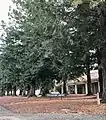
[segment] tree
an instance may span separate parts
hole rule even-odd
[[[62,80],[64,84],[64,92],[66,95],[66,83],[68,79],[72,79],[78,77],[83,74],[85,70],[84,71],[83,63],[81,59],[82,55],[81,57],[80,54],[76,54],[76,52],[79,52],[79,50],[75,45],[75,43],[73,35],[74,35],[73,30],[74,32],[72,25],[71,26],[72,21],[71,20],[71,16],[72,18],[75,11],[75,10],[70,3],[70,1],[65,1],[59,4],[55,4],[57,5],[55,9],[56,12],[55,13],[59,19],[58,24],[58,26],[56,26],[56,31],[54,35],[55,37],[51,40],[53,40],[53,45],[52,43],[53,49],[53,53],[55,58],[54,59],[61,61],[62,66],[61,67],[60,72],[62,76]]]
[[[91,85],[90,71],[93,67],[92,68],[93,64],[97,62],[97,59],[91,54],[91,50],[95,51],[99,49],[103,55],[105,50],[104,44],[99,35],[99,30],[100,25],[98,23],[98,8],[97,3],[92,0],[80,1],[80,4],[76,5],[77,4],[73,5],[73,2],[68,0],[64,1],[60,1],[32,0],[25,0],[21,1],[13,0],[17,7],[17,9],[14,9],[9,12],[10,23],[9,26],[2,25],[4,30],[6,34],[2,37],[4,44],[1,55],[2,71],[3,74],[6,73],[3,82],[9,80],[9,85],[16,86],[21,89],[22,88],[30,90],[30,94],[31,96],[31,91],[42,86],[44,86],[50,82],[52,84],[55,72],[61,76],[64,83],[64,93],[66,93],[66,87],[65,89],[67,79],[72,79],[78,77],[83,74],[87,72],[88,82],[89,94],[92,94]],[[45,62],[49,64],[48,65],[44,63],[45,57],[52,59],[51,66],[49,62]],[[101,27],[104,31],[105,29],[103,27],[105,22],[102,14],[101,19],[102,20]],[[103,68],[105,71],[105,60],[102,54],[101,62],[104,66]],[[56,64],[54,68],[54,64],[57,60],[60,65]],[[44,70],[47,70],[49,74],[45,73]],[[101,6],[100,10],[104,10]],[[37,79],[38,75],[40,79]],[[103,11],[100,12],[103,14]]]
[[[104,2],[103,2],[100,8],[100,24],[101,32],[100,30],[101,36],[101,40],[102,40],[100,48],[101,48],[101,56],[102,54],[101,59],[101,63],[103,67],[103,92],[104,96],[103,97],[103,101],[105,101],[106,103],[106,95],[105,97],[106,89],[106,44],[105,46],[106,42],[106,34],[105,36],[106,30],[106,19],[105,21],[106,17],[105,15],[106,11],[105,7],[106,5],[106,1]]]
[[[43,91],[41,91],[43,95],[47,95],[45,94],[49,93],[49,90],[53,89],[54,84],[54,80],[58,80],[58,70],[55,66],[53,62],[55,62],[50,59],[52,58],[44,58],[43,63],[43,64],[39,69],[37,74],[37,78],[41,80],[38,81],[41,83],[39,83],[41,87],[41,90]]]
[[[21,84],[17,86],[17,87],[30,85],[32,89],[33,84],[35,81],[39,83],[36,78],[36,74],[45,56],[46,55],[51,54],[51,50],[49,46],[48,48],[48,44],[50,41],[51,35],[54,30],[53,26],[54,22],[55,19],[52,20],[53,16],[48,17],[49,14],[51,14],[49,10],[51,5],[49,2],[43,1],[26,1],[28,0],[22,1],[16,1],[14,0],[14,2],[17,6],[17,10],[13,9],[12,14],[10,10],[9,16],[11,20],[10,22],[10,26],[9,27],[7,26],[6,30],[3,28],[5,30],[6,36],[3,36],[4,43],[5,45],[2,51],[2,56],[7,56],[9,57],[4,57],[2,60],[2,61],[4,65],[5,66],[4,71],[7,69],[7,65],[9,66],[8,69],[8,73],[10,74],[6,74],[6,78],[10,81],[12,85],[17,83],[17,82]],[[3,60],[4,59],[5,61],[6,59],[8,64],[6,64]],[[51,31],[51,27],[52,25],[52,29]],[[12,61],[9,60],[12,59]],[[11,78],[8,77],[12,76],[11,77]],[[48,5],[48,9],[47,7]]]
[[[93,42],[94,38],[93,36],[95,31],[95,26],[93,25],[95,20],[93,18],[93,20],[91,19],[92,15],[92,13],[91,15],[92,9],[90,7],[90,3],[87,1],[83,1],[82,3],[77,6],[77,8],[75,8],[72,18],[70,27],[73,33],[73,39],[74,37],[73,43],[73,47],[75,50],[74,54],[77,54],[77,59],[79,56],[80,60],[82,57],[82,62],[81,60],[82,66],[86,67],[85,68],[85,71],[83,69],[83,74],[84,72],[87,74],[88,90],[88,95],[92,95],[92,86],[90,74],[91,66],[91,61],[90,50],[94,50],[92,42]]]
[[[94,21],[94,24],[92,24],[93,29],[91,29],[95,31],[93,32],[92,30],[94,38],[92,42],[92,44],[95,46],[92,46],[96,49],[94,50],[100,50],[101,55],[98,57],[100,57],[99,60],[101,62],[100,66],[102,66],[103,72],[103,91],[105,92],[106,85],[105,82],[106,82],[105,77],[106,79],[105,74],[105,62],[106,64],[105,59],[105,38],[106,40],[105,35],[105,30],[106,32],[105,25],[105,6],[106,2],[105,1],[103,2],[100,1],[86,0],[85,3],[92,3],[90,5],[90,9],[91,7],[92,8],[91,15],[92,13],[92,17],[93,18],[89,19]],[[85,10],[86,11],[88,11],[89,8],[87,6]],[[101,87],[102,90],[102,80],[100,81]],[[88,26],[90,27],[91,22],[90,21],[86,23],[90,23]],[[83,16],[86,15],[88,14],[83,14],[83,13],[82,11]],[[81,4],[81,6],[83,2],[84,3],[84,0]],[[82,28],[85,28],[83,25]],[[87,15],[90,16],[90,14]],[[86,5],[88,4],[85,4]],[[81,31],[81,28],[80,29]]]

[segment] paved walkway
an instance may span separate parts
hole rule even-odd
[[[0,120],[22,120],[20,119],[19,119],[15,113],[13,113],[10,111],[6,109],[1,106],[0,107]]]
[[[10,111],[6,109],[1,106],[0,107],[0,120],[106,120],[106,115],[85,115],[71,114],[17,114]]]

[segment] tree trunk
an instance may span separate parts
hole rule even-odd
[[[93,95],[92,86],[91,80],[90,69],[88,69],[87,72],[87,78],[88,90],[88,94],[86,95]]]
[[[102,49],[102,59],[101,63],[102,61],[103,71],[103,92],[102,101],[106,102],[106,45],[104,45]]]
[[[86,55],[86,65],[87,77],[88,90],[88,94],[86,95],[93,95],[92,85],[90,71],[90,57],[89,53],[90,55],[89,51]]]
[[[12,83],[10,86],[11,95],[12,97]]]
[[[17,96],[16,93],[16,86],[13,86],[13,96]]]
[[[18,94],[22,96],[22,90],[20,88],[20,93]]]
[[[63,94],[67,95],[65,94],[67,94],[66,87],[66,80],[63,80]]]
[[[67,79],[67,75],[65,74],[64,73],[63,80],[63,94],[67,95],[66,83]]]
[[[9,96],[9,89],[7,87],[7,96]]]
[[[27,96],[28,98],[34,96],[35,96],[35,90],[34,86],[31,85],[30,88],[29,94]]]
[[[30,91],[30,86],[28,84],[27,91],[27,97],[29,95]]]
[[[24,88],[22,92],[22,96],[26,96],[26,89]]]
[[[99,10],[99,17],[100,29],[100,33],[101,37],[100,35],[102,43],[101,46],[102,54],[101,61],[103,69],[103,92],[102,101],[106,102],[106,1],[104,1]]]
[[[99,69],[98,71],[99,75],[99,79],[100,89],[100,97],[102,97],[103,91],[103,73],[102,69]]]
[[[1,92],[0,96],[4,96],[5,94],[5,92],[2,86],[1,88]]]
[[[103,71],[101,67],[101,60],[102,56],[101,49],[97,48],[97,53],[98,67],[98,73],[99,77],[100,91],[100,97],[102,97],[103,91]]]
[[[12,95],[12,87],[11,89],[11,97]]]

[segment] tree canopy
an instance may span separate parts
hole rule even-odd
[[[103,68],[105,74],[105,57],[102,56],[105,55],[105,0],[104,2],[92,0],[67,0],[63,1],[53,0],[13,0],[13,2],[16,6],[16,9],[12,9],[10,6],[9,17],[10,20],[7,26],[2,20],[2,27],[4,32],[1,38],[3,43],[1,49],[0,59],[1,73],[1,80],[6,86],[10,84],[19,88],[23,89],[23,86],[27,87],[29,85],[33,86],[37,88],[42,87],[42,88],[50,83],[50,87],[52,87],[52,83],[54,79],[63,80],[65,83],[67,79],[72,79],[80,76],[86,73],[88,77],[88,84],[90,88],[91,86],[90,70],[95,69],[94,64],[97,64],[97,60],[98,56],[96,54],[98,50],[102,53],[101,61]],[[105,76],[104,79],[104,88],[106,87],[105,82]]]

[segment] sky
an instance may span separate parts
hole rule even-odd
[[[6,22],[8,22],[8,16],[9,6],[12,5],[12,1],[10,0],[0,0],[0,21],[3,20]]]
[[[3,19],[8,25],[8,16],[9,6],[12,5],[12,1],[10,0],[0,0],[0,23]],[[0,27],[0,36],[2,33],[2,31]],[[0,39],[0,44],[3,44],[2,43]],[[0,46],[1,46],[2,45],[0,45]]]

